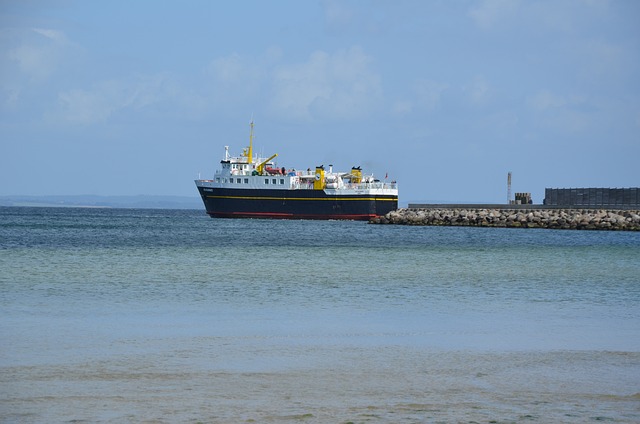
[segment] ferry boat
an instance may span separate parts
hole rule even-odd
[[[368,220],[397,209],[398,199],[398,188],[396,182],[383,182],[363,173],[360,167],[354,167],[348,172],[335,172],[330,164],[327,169],[322,165],[316,166],[314,170],[309,168],[305,171],[276,167],[273,161],[277,153],[266,159],[253,155],[253,122],[251,122],[249,146],[243,149],[241,156],[231,156],[226,145],[220,169],[216,171],[213,179],[199,179],[195,181],[207,213],[212,217],[244,218],[307,219],[321,219]]]

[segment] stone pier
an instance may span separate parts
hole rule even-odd
[[[428,226],[465,226],[488,227],[517,228],[536,228],[559,229],[640,231],[640,210],[632,210],[574,209],[514,208],[485,208],[465,207],[439,208],[402,208],[377,218],[371,219],[369,223],[376,224],[415,225]]]

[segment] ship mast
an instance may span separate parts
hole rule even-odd
[[[253,120],[251,120],[250,125],[250,143],[248,153],[248,163],[251,164],[253,155],[252,150],[253,132],[254,124]]]

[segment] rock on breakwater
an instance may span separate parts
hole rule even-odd
[[[382,216],[371,219],[369,223],[380,224],[416,225],[441,226],[468,226],[491,227],[522,228],[572,229],[585,230],[611,230],[640,231],[640,210],[604,210],[582,209],[511,209],[453,208],[449,209],[441,208],[434,209],[410,208],[402,208]]]

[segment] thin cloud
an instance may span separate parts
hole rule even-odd
[[[450,87],[448,83],[439,82],[427,79],[418,79],[413,85],[413,92],[414,92],[418,103],[426,107],[430,111],[437,109],[440,105],[443,93]]]
[[[499,23],[509,19],[514,16],[520,5],[520,0],[484,0],[479,5],[475,6],[469,10],[468,14],[479,27],[483,29],[488,29],[493,27]]]
[[[392,108],[391,110],[393,114],[398,116],[402,116],[410,114],[413,110],[413,104],[411,101],[405,100],[398,100],[393,103]]]
[[[248,101],[252,102],[262,97],[265,89],[266,79],[271,65],[281,54],[276,47],[272,47],[267,50],[264,57],[249,57],[235,53],[212,60],[205,69],[205,80],[201,85],[206,88],[209,98],[210,107],[220,110],[228,110],[230,106],[236,106]]]
[[[603,20],[610,13],[609,0],[581,0],[532,1],[512,0],[484,0],[471,6],[466,14],[479,28],[485,30],[502,29],[506,27],[525,27],[534,34],[550,30],[554,32],[565,33],[572,33],[579,32],[592,22]]]
[[[371,66],[372,59],[357,46],[346,50],[340,50],[332,54],[321,51],[314,52],[306,62],[281,66],[273,73],[273,98],[271,102],[271,111],[279,116],[301,119],[325,118],[330,119],[360,118],[367,115],[377,108],[382,98],[381,78]]]
[[[70,41],[62,31],[45,28],[9,28],[0,30],[0,108],[6,112],[29,109],[33,111],[40,110],[51,91],[55,91],[53,81],[75,71],[70,64],[74,62],[74,58],[78,56],[79,49],[78,45]],[[29,102],[36,102],[35,106]]]
[[[601,39],[595,39],[584,42],[580,47],[579,55],[584,59],[583,67],[580,74],[592,80],[596,80],[603,77],[615,78],[626,72],[632,67],[628,60],[633,54],[627,49],[621,45]]]
[[[41,28],[32,28],[27,31],[19,31],[15,35],[20,42],[16,45],[8,50],[7,56],[10,61],[16,64],[22,73],[31,78],[38,81],[42,81],[55,72],[59,65],[63,60],[67,49],[72,47],[63,32],[51,29]]]
[[[325,23],[330,29],[341,30],[348,27],[352,24],[355,14],[355,13],[351,7],[350,9],[344,1],[328,0],[323,0],[321,3],[324,11]]]
[[[246,65],[242,63],[242,59],[237,53],[233,53],[232,55],[225,57],[218,58],[212,61],[207,70],[218,80],[225,82],[237,82],[245,79]]]
[[[568,103],[565,97],[552,92],[549,90],[541,90],[527,100],[527,103],[533,108],[540,111],[559,108],[564,106]]]
[[[476,105],[485,103],[489,99],[491,95],[491,88],[488,82],[484,77],[480,76],[475,76],[471,84],[464,89],[468,95],[471,102]]]
[[[106,121],[111,115],[116,110],[122,106],[121,101],[115,93],[110,93],[110,90],[103,86],[91,91],[79,89],[75,89],[59,93],[59,99],[60,109],[52,116],[56,122],[60,118],[64,121],[71,124],[87,125]]]
[[[171,111],[172,116],[178,115],[183,117],[192,118],[201,116],[205,107],[202,97],[178,84],[169,74],[159,74],[157,75],[142,75],[121,80],[108,80],[97,83],[88,89],[77,88],[60,92],[58,96],[58,106],[47,114],[49,121],[54,122],[64,122],[74,125],[88,125],[104,123],[121,113],[134,113],[140,116],[146,113],[156,117],[164,116],[163,107],[168,107]]]
[[[32,28],[32,32],[33,31],[43,36],[60,43],[68,41],[64,33],[63,32],[51,29],[39,28]]]
[[[585,131],[593,124],[594,120],[600,119],[599,115],[591,113],[588,103],[588,98],[583,95],[563,95],[545,89],[538,92],[526,100],[533,113],[533,118],[537,124],[535,125],[547,128],[551,128],[560,133],[576,133]]]

